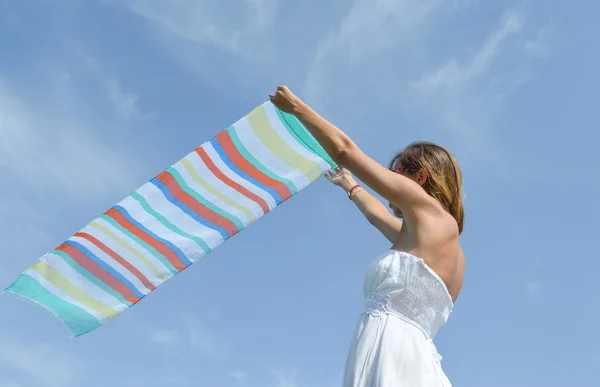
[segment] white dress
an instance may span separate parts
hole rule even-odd
[[[372,262],[368,268],[365,279],[364,290],[366,301],[366,308],[359,321],[347,360],[343,387],[450,387],[451,385],[441,366],[441,358],[436,349],[432,340],[441,327],[447,320],[453,307],[452,299],[442,279],[419,258],[407,253],[394,250],[390,250]]]

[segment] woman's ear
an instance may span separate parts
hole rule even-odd
[[[416,177],[416,181],[420,186],[424,186],[428,178],[426,170],[423,168],[422,168],[418,170],[415,176]]]

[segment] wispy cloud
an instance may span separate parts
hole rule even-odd
[[[542,287],[541,282],[538,280],[532,280],[527,283],[525,289],[527,295],[533,298],[535,297],[539,297],[541,295]]]
[[[171,368],[164,369],[161,367],[155,367],[142,375],[128,376],[124,376],[118,379],[118,386],[131,387],[160,387],[164,386],[183,387],[194,387],[197,385],[197,381],[193,381],[186,370]]]
[[[0,92],[0,169],[1,176],[5,179],[10,178],[23,183],[36,190],[57,190],[75,199],[94,193],[102,193],[114,188],[131,187],[131,177],[137,173],[134,160],[122,153],[115,147],[105,143],[94,135],[94,130],[98,127],[98,123],[92,123],[76,115],[49,113],[48,107],[28,103],[4,87]]]
[[[458,155],[462,162],[471,157],[477,158],[479,165],[486,168],[501,164],[507,157],[506,151],[496,140],[494,129],[495,122],[512,93],[535,76],[534,65],[551,52],[551,28],[528,24],[527,5],[506,9],[472,50],[464,50],[464,43],[456,44],[452,36],[447,37],[449,47],[456,47],[440,66],[440,51],[427,50],[432,43],[431,37],[445,33],[438,28],[471,11],[469,1],[445,2],[436,0],[391,2],[382,0],[377,1],[355,0],[338,27],[320,43],[308,72],[302,93],[305,98],[318,109],[344,127],[351,125],[357,131],[362,127],[378,126],[383,122],[397,122],[399,126],[408,121],[413,128],[417,122],[423,129],[405,133],[444,142]],[[358,142],[374,143],[371,132],[363,130],[354,134]],[[381,137],[391,135],[385,129]],[[464,35],[454,39],[464,41]]]
[[[191,315],[193,316],[188,316],[183,319],[183,324],[186,330],[188,340],[191,348],[209,354],[217,354],[217,349],[213,342],[213,338],[204,328],[198,316]]]
[[[128,118],[135,117],[141,117],[142,115],[137,104],[139,96],[134,94],[128,93],[123,90],[120,82],[115,79],[109,79],[107,82],[107,86],[109,97],[117,111],[123,116]]]
[[[106,73],[97,59],[89,56],[83,60],[91,72],[96,76],[101,87],[106,93],[106,97],[112,104],[117,113],[124,118],[131,119],[146,119],[152,116],[148,113],[142,111],[139,105],[139,95],[131,92],[124,89],[121,81],[114,76]]]
[[[188,350],[201,352],[207,355],[217,355],[219,352],[214,342],[215,338],[206,330],[199,316],[195,315],[187,315],[180,318],[175,328],[161,329],[156,329],[150,332],[149,338],[151,342],[159,345],[170,346],[177,346],[177,348],[187,348]]]
[[[0,385],[4,387],[25,387],[22,385],[17,383],[10,380],[6,379],[0,377]]]
[[[278,7],[278,0],[238,0],[227,4],[206,0],[183,0],[175,2],[167,2],[159,0],[129,0],[127,3],[131,11],[186,40],[197,43],[209,44],[226,51],[250,57],[266,55],[264,43],[264,38],[272,31]]]
[[[490,34],[482,45],[469,62],[462,64],[456,59],[452,59],[444,65],[435,71],[424,74],[422,78],[414,84],[418,89],[434,89],[440,87],[458,87],[470,81],[474,78],[482,75],[489,69],[494,59],[500,52],[503,43],[510,37],[518,33],[523,27],[525,23],[525,17],[519,10],[511,10],[504,15],[500,23]]]
[[[448,60],[445,64],[434,70],[426,71],[413,85],[411,102],[429,114],[443,132],[453,138],[456,150],[472,157],[476,157],[480,166],[495,169],[497,173],[504,174],[510,161],[509,151],[496,141],[494,126],[495,119],[501,112],[511,94],[534,77],[533,62],[550,52],[549,31],[547,27],[536,28],[527,24],[525,7],[518,7],[506,11],[481,44],[479,48],[465,58],[455,57]],[[527,36],[532,30],[537,34],[532,40]],[[508,62],[511,66],[502,66]]]
[[[319,44],[307,74],[302,94],[315,103],[319,104],[325,91],[329,86],[339,80],[341,84],[349,78],[370,81],[375,79],[382,80],[389,74],[389,68],[383,75],[380,68],[375,69],[377,73],[370,71],[368,67],[375,68],[379,58],[388,63],[390,59],[383,59],[384,56],[390,56],[401,47],[405,47],[408,42],[416,40],[431,17],[445,3],[440,0],[425,0],[421,1],[403,0],[396,1],[380,0],[354,0],[339,25]],[[358,73],[361,77],[353,76]],[[356,94],[361,92],[355,89]]]
[[[549,57],[552,53],[552,46],[551,41],[553,28],[551,24],[546,24],[539,28],[537,32],[533,38],[529,39],[524,39],[520,44],[527,56],[534,58],[545,58]]]
[[[53,344],[37,341],[27,340],[20,338],[19,340],[3,335],[0,339],[2,343],[0,347],[0,368],[4,368],[19,375],[23,378],[32,382],[32,385],[43,387],[62,387],[75,386],[77,381],[82,374],[84,364],[81,363],[77,356],[68,352]]]
[[[241,383],[246,381],[248,378],[248,374],[242,371],[236,370],[237,371],[232,371],[230,374],[232,378]]]
[[[180,340],[180,334],[178,331],[170,329],[172,330],[159,330],[152,333],[150,337],[150,340],[155,343],[158,344],[170,346],[177,344]]]
[[[275,370],[272,372],[276,382],[275,387],[298,387],[297,377],[298,373],[296,370]]]

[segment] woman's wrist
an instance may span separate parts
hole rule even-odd
[[[294,108],[293,113],[292,113],[296,118],[300,119],[304,118],[314,112],[307,104],[302,101],[300,101]]]
[[[343,190],[348,193],[351,189],[358,185],[358,183],[353,179],[349,179],[344,181],[340,184],[340,186]]]

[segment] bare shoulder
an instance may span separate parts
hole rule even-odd
[[[459,239],[459,231],[457,222],[448,212],[443,209],[439,202],[432,198],[431,202],[416,211],[413,216],[413,222],[417,231],[418,244],[428,250],[433,249],[434,256],[439,256],[444,257],[449,254],[455,256],[460,248]]]

